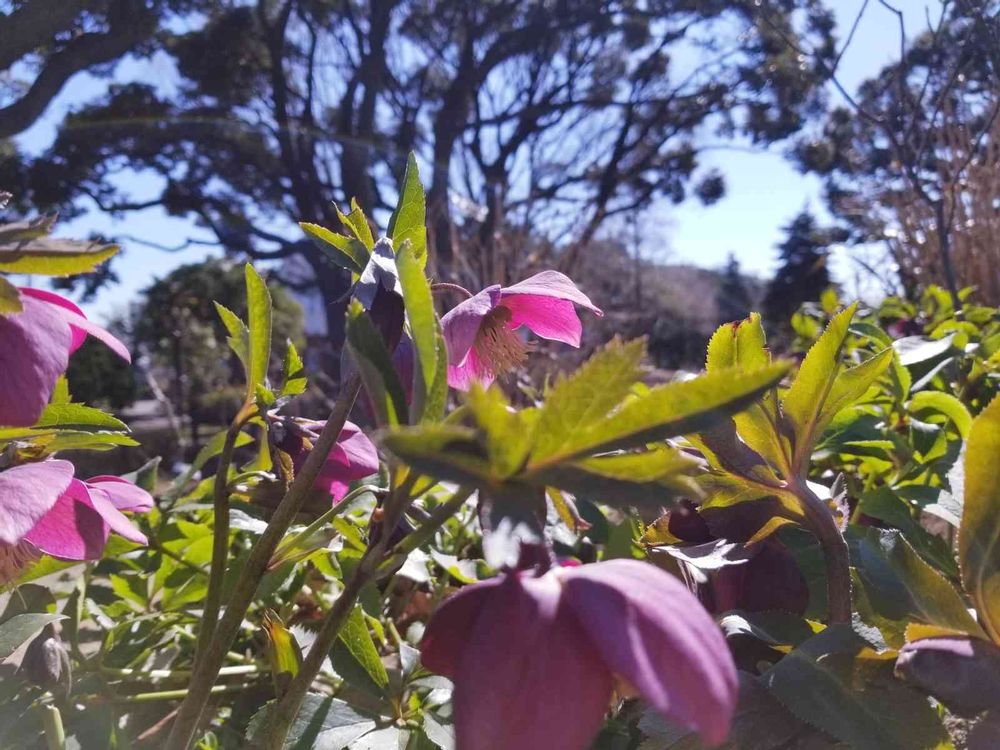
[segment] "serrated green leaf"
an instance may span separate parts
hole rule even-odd
[[[254,393],[257,386],[266,386],[272,334],[272,303],[270,294],[264,281],[252,265],[248,263],[245,268],[248,310],[247,323],[249,342],[248,397]]]
[[[491,482],[493,478],[486,455],[475,430],[465,427],[441,423],[426,423],[416,427],[397,428],[382,434],[379,440],[385,448],[398,458],[419,471],[438,478],[477,485],[483,482]]]
[[[336,206],[336,212],[339,219],[348,231],[369,250],[373,248],[375,241],[371,228],[363,211],[357,203],[352,197],[350,205],[351,209],[349,213],[345,215]]]
[[[26,613],[13,616],[0,624],[0,661],[7,658],[22,645],[34,637],[48,624],[64,619],[65,615],[44,613]]]
[[[282,370],[282,386],[280,395],[284,397],[298,395],[304,392],[307,386],[307,380],[304,370],[304,364],[293,342],[289,338]]]
[[[940,537],[931,534],[913,517],[911,507],[890,487],[882,487],[860,495],[857,511],[899,529],[907,541],[921,556],[939,570],[952,578],[958,578],[958,567],[949,545]]]
[[[332,655],[334,668],[344,677],[349,677],[343,673],[345,664],[343,656],[349,656],[354,665],[359,668],[375,693],[380,694],[389,684],[388,674],[379,656],[367,624],[362,605],[356,605],[344,624],[338,636],[338,643]],[[338,654],[341,648],[345,654]]]
[[[289,682],[298,673],[302,660],[301,650],[294,636],[285,626],[278,615],[270,610],[266,610],[262,622],[262,629],[266,638],[265,651],[271,671],[277,697],[282,698]]]
[[[38,274],[53,276],[63,276],[88,273],[118,253],[120,248],[116,245],[107,245],[96,242],[61,239],[44,236],[52,228],[50,224],[40,236],[26,224],[7,224],[0,230],[0,273]],[[16,232],[12,233],[11,227],[23,226],[25,230],[18,238]]]
[[[438,370],[438,342],[441,337],[441,327],[435,312],[431,289],[419,259],[415,254],[415,247],[408,238],[401,241],[393,236],[393,242],[398,249],[396,262],[410,334],[414,347],[416,360],[411,408],[411,422],[418,422],[422,418],[427,399],[428,390],[433,387]]]
[[[395,247],[399,248],[404,241],[410,241],[412,248],[413,257],[422,269],[426,265],[427,251],[425,193],[419,177],[419,172],[415,154],[410,151],[397,206],[388,224],[388,233]]]
[[[547,393],[539,415],[532,457],[533,461],[540,462],[554,455],[573,440],[576,432],[605,418],[612,409],[624,400],[641,375],[640,364],[645,354],[645,343],[640,339],[624,343],[620,339],[615,339],[591,357],[572,374],[561,377]]]
[[[129,432],[127,425],[113,416],[98,409],[77,403],[50,403],[44,410],[35,426],[40,428],[45,427],[78,428],[83,429],[106,430]]]
[[[485,390],[477,384],[468,393],[466,403],[480,428],[481,434],[492,476],[498,479],[510,477],[522,470],[532,445],[534,421],[538,412],[530,409],[517,411],[510,408],[510,404],[497,388]]]
[[[21,302],[20,295],[16,287],[4,278],[0,278],[0,314],[9,314],[22,312],[23,306]]]
[[[952,746],[939,717],[924,695],[908,687],[892,676],[894,658],[879,658],[870,651],[867,644],[846,625],[833,625],[805,641],[762,675],[760,681],[776,698],[798,718],[859,750],[944,750]]]
[[[227,341],[231,349],[243,365],[245,373],[249,373],[250,352],[249,345],[249,331],[245,323],[233,312],[218,302],[213,303],[229,335]]]
[[[963,439],[967,438],[973,422],[973,418],[964,404],[953,395],[939,391],[920,391],[914,395],[909,404],[909,410],[918,416],[927,411],[940,413],[949,418]]]
[[[58,433],[44,444],[47,452],[54,452],[73,449],[78,450],[109,450],[117,446],[138,446],[139,444],[133,437],[121,432],[93,431],[80,431],[60,429]]]
[[[148,492],[153,493],[156,489],[158,485],[158,469],[161,462],[161,456],[156,456],[145,463],[134,471],[120,476]]]
[[[984,628],[995,642],[1000,643],[1000,472],[997,467],[1000,456],[1000,397],[993,400],[973,422],[966,445],[964,468],[964,501],[961,524],[959,530],[959,560],[963,585],[974,603]]]
[[[856,527],[851,527],[849,537],[852,563],[869,594],[869,600],[877,613],[891,620],[917,621],[981,637],[985,634],[968,611],[960,595],[945,578],[918,555],[898,531]]]
[[[334,697],[315,693],[307,693],[289,731],[282,750],[309,750],[315,748],[343,749],[359,738],[375,729],[376,723],[372,718],[360,713],[343,701]],[[263,706],[251,719],[247,728],[247,736],[250,741],[261,738],[271,723],[269,712],[274,709],[275,702],[271,701]]]
[[[365,245],[358,240],[340,234],[316,224],[301,222],[298,224],[321,250],[330,251],[329,255],[338,265],[355,274],[360,274],[369,261],[369,253]]]
[[[647,443],[682,434],[700,431],[744,408],[768,389],[776,385],[788,370],[788,364],[780,362],[755,371],[720,371],[703,375],[686,381],[671,383],[650,389],[644,394],[630,399],[607,418],[580,429],[557,451],[542,461],[530,461],[529,468],[538,469],[589,454],[641,446]]]
[[[349,350],[357,366],[369,397],[376,412],[376,417],[381,425],[405,424],[408,418],[408,412],[405,392],[381,335],[358,301],[354,299],[348,308],[346,337]]]

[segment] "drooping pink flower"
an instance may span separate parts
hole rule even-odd
[[[379,461],[376,448],[358,426],[350,422],[346,422],[332,450],[328,456],[314,484],[314,489],[329,493],[335,503],[342,499],[348,491],[350,483],[379,472]],[[325,425],[325,421],[316,421],[295,418],[283,420],[284,433],[277,446],[292,457],[293,467],[296,472],[300,470],[320,433]]]
[[[146,512],[153,506],[152,497],[144,490],[119,477],[102,476],[86,481],[73,478],[73,465],[65,460],[53,459],[14,466],[0,472],[0,585],[17,577],[26,565],[43,553],[66,560],[98,559],[112,531],[136,543],[145,544],[146,538],[121,511]]]
[[[0,315],[0,400],[0,426],[31,426],[37,421],[50,398],[58,378],[67,368],[69,356],[81,346],[87,335],[93,335],[125,360],[130,361],[129,351],[117,338],[85,317],[78,307],[69,300],[51,292],[28,288],[19,288],[22,312]]]
[[[552,270],[539,273],[510,287],[490,286],[456,306],[443,316],[441,322],[449,356],[448,383],[455,388],[466,391],[474,381],[487,386],[498,376],[523,364],[529,349],[517,332],[523,325],[539,337],[579,347],[582,333],[582,325],[573,305],[580,305],[601,316],[603,312],[564,274]]]
[[[642,696],[653,708],[680,725],[698,732],[705,744],[718,745],[726,739],[737,698],[737,672],[723,637],[715,622],[678,580],[649,564],[634,560],[614,560],[600,563],[553,569],[538,578],[526,573],[510,573],[466,588],[445,602],[427,626],[421,649],[424,666],[454,681],[454,709],[457,745],[465,750],[504,750],[508,748],[544,748],[548,750],[584,750],[599,730],[616,684]]]

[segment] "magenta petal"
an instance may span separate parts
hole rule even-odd
[[[421,661],[427,669],[453,680],[457,672],[457,658],[468,638],[492,590],[503,582],[503,577],[495,577],[464,588],[443,602],[427,625],[420,645]]]
[[[496,306],[500,296],[500,285],[494,285],[481,291],[472,297],[463,301],[446,313],[441,319],[442,330],[448,352],[449,363],[461,366],[472,348],[484,317]]]
[[[7,545],[15,545],[49,512],[73,479],[74,466],[69,462],[62,460],[50,460],[15,466],[0,472],[0,542]]]
[[[560,584],[554,576],[533,578],[510,575],[488,594],[456,660],[455,687],[453,699],[457,746],[465,750],[509,750],[516,748],[554,750],[585,750],[603,723],[612,690],[612,675],[596,656],[575,615],[560,600]]]
[[[594,305],[588,297],[566,275],[554,270],[548,270],[539,273],[523,281],[503,289],[502,295],[504,299],[509,295],[528,295],[552,297],[567,300],[584,307],[599,315],[603,315],[601,309]]]
[[[48,291],[29,288],[19,288],[23,296],[31,297],[45,302],[71,327],[73,338],[69,350],[72,354],[83,342],[85,336],[89,334],[101,341],[126,362],[131,362],[131,356],[126,346],[108,331],[88,320],[76,305],[61,296]]]
[[[539,337],[565,343],[575,347],[581,346],[582,325],[572,302],[557,298],[524,294],[504,295],[501,306],[510,310],[512,315],[508,325],[512,330],[524,325]]]
[[[472,387],[473,383],[478,383],[484,388],[488,388],[495,378],[493,372],[483,365],[476,351],[472,348],[461,365],[455,365],[449,364],[447,371],[448,385],[456,390],[467,391]]]
[[[72,337],[70,329],[52,306],[26,296],[22,296],[23,312],[0,316],[0,422],[2,426],[31,426],[37,421],[49,400],[58,378],[66,370]]]
[[[712,618],[679,580],[649,564],[634,560],[613,560],[558,571],[564,582],[564,597],[576,614],[580,623],[610,669],[633,686],[655,709],[683,726],[697,731],[706,744],[717,745],[726,740],[737,699],[738,686],[735,666],[723,636]]]
[[[107,475],[99,475],[86,480],[86,484],[90,487],[99,489],[104,491],[116,508],[123,511],[138,512],[146,512],[152,509],[154,502],[153,498],[148,492],[129,481],[120,477]]]
[[[79,480],[73,479],[66,490],[61,494],[55,504],[30,531],[25,538],[43,552],[56,557],[72,560],[99,559],[109,535],[109,527],[92,505],[87,487]]]
[[[145,535],[131,523],[127,517],[114,505],[107,493],[103,490],[95,488],[88,488],[88,499],[91,506],[101,517],[110,529],[130,541],[145,545],[148,541]]]

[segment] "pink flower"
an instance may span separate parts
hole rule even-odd
[[[31,426],[37,421],[50,398],[58,377],[66,371],[69,356],[80,347],[88,334],[95,336],[125,360],[130,361],[128,350],[121,342],[104,329],[87,320],[79,308],[70,301],[52,292],[28,288],[19,288],[22,312],[0,315],[0,371],[3,375],[3,387],[0,391],[0,426]]]
[[[43,553],[66,560],[99,559],[111,531],[139,544],[146,544],[146,538],[121,511],[144,512],[152,508],[153,499],[146,491],[119,477],[101,476],[83,482],[73,477],[73,465],[67,461],[55,459],[15,466],[0,472],[0,585],[17,577],[26,565]]]
[[[726,739],[737,698],[736,670],[725,641],[714,621],[678,580],[651,565],[634,560],[617,560],[552,570],[539,577],[515,572],[468,587],[446,601],[428,625],[422,644],[422,663],[453,680],[457,745],[465,750],[499,750],[509,748],[544,748],[548,750],[584,750],[601,727],[616,683],[640,694],[652,707],[678,724],[698,732],[705,744],[718,745]]]
[[[314,484],[314,489],[329,493],[335,504],[347,494],[350,483],[378,472],[380,464],[376,448],[357,425],[347,421]],[[325,425],[325,421],[316,421],[294,418],[279,423],[285,430],[285,434],[277,443],[279,448],[292,457],[293,467],[296,472],[300,470],[313,446],[314,442]]]
[[[552,270],[539,273],[510,287],[491,286],[462,302],[443,316],[441,321],[449,356],[448,383],[455,388],[466,391],[474,381],[488,386],[496,377],[523,364],[530,348],[516,332],[523,325],[540,337],[580,347],[582,325],[573,304],[586,307],[598,315],[604,315],[564,274]]]

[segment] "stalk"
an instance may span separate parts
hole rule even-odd
[[[361,387],[360,378],[356,375],[348,380],[323,429],[307,459],[273,514],[266,528],[253,547],[237,580],[230,600],[201,658],[194,666],[190,688],[181,705],[164,750],[186,750],[192,743],[213,686],[226,654],[234,640],[275,550],[306,498],[346,422]]]
[[[60,711],[55,705],[45,705],[41,707],[46,746],[48,750],[65,750],[66,744],[66,739]]]

